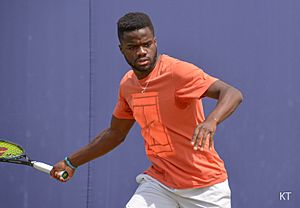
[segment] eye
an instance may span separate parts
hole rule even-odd
[[[134,48],[134,46],[130,46],[126,47],[128,50],[133,50]]]
[[[129,50],[133,51],[137,49],[139,47],[134,45],[130,45],[125,48],[128,50]]]
[[[148,42],[143,45],[143,46],[148,48],[149,47],[151,46],[152,42]]]

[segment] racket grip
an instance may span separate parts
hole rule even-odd
[[[34,161],[32,161],[33,167],[36,169],[45,173],[50,174],[50,172],[53,168],[53,166],[40,162]],[[63,179],[67,179],[68,177],[68,173],[66,171],[61,171],[59,174]]]

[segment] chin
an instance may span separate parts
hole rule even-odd
[[[149,71],[151,67],[150,66],[147,66],[143,67],[134,67],[135,70],[141,72],[145,72]]]

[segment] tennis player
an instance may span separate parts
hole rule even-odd
[[[104,130],[87,145],[55,165],[51,172],[52,176],[61,181],[67,181],[58,176],[60,171],[65,170],[69,173],[69,180],[73,175],[76,168],[109,152],[123,142],[135,121],[140,125],[142,135],[145,141],[145,151],[152,164],[147,170],[137,176],[136,180],[139,186],[125,207],[130,208],[187,208],[202,207],[227,208],[231,207],[231,193],[228,183],[228,176],[223,162],[214,148],[214,137],[217,125],[233,113],[243,98],[241,92],[235,88],[216,78],[209,75],[195,65],[177,59],[164,54],[159,54],[157,50],[157,42],[153,26],[149,17],[143,13],[129,13],[118,20],[118,36],[120,43],[119,48],[125,59],[131,68],[120,81],[119,96],[112,117],[110,127]],[[205,97],[217,99],[217,104],[205,119],[201,100]]]

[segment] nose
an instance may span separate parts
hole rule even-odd
[[[140,56],[138,57],[145,56],[147,53],[146,49],[142,46],[140,46],[137,52],[137,55]]]

